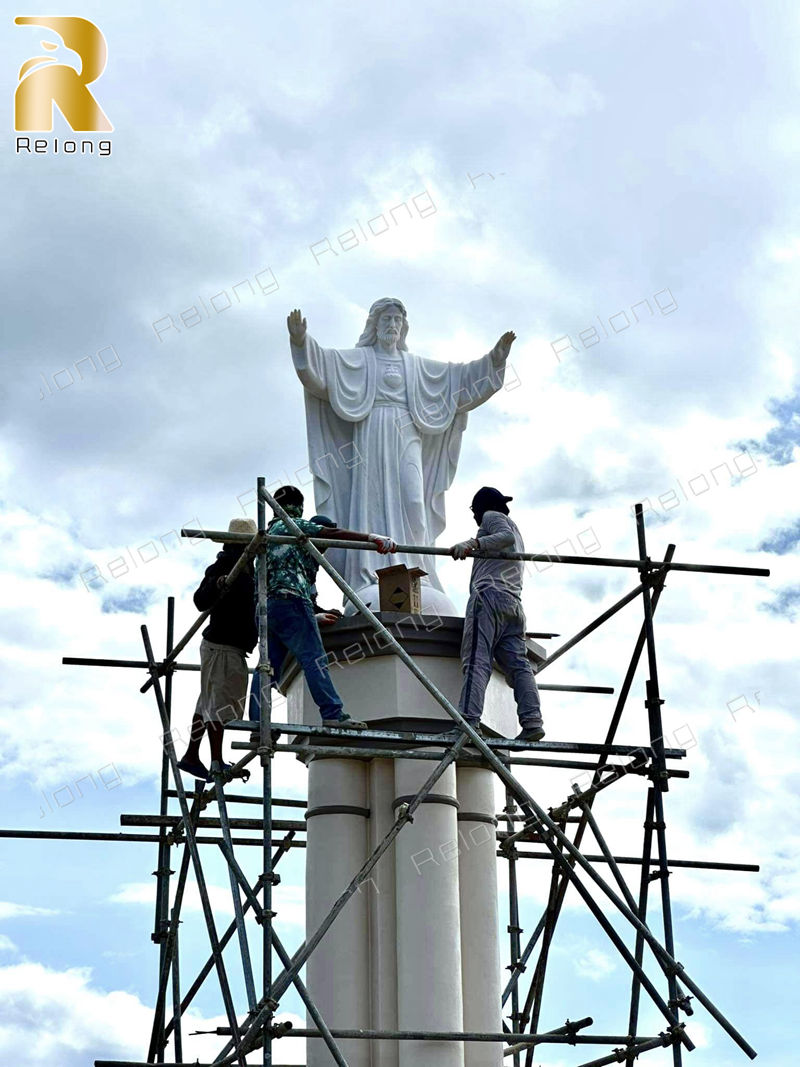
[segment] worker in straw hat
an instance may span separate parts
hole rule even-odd
[[[493,661],[497,661],[513,688],[521,730],[517,740],[540,741],[544,736],[539,693],[525,643],[526,622],[521,600],[523,561],[501,559],[474,559],[461,650],[462,667],[464,678],[459,705],[460,714],[474,727],[479,729],[486,689],[491,676]],[[450,553],[456,559],[464,559],[478,552],[524,552],[524,544],[519,529],[509,515],[508,502],[514,499],[491,487],[483,487],[472,497],[471,510],[479,528],[476,536],[452,546]]]
[[[203,630],[200,648],[201,672],[201,688],[192,722],[188,747],[178,765],[180,769],[202,780],[210,780],[209,772],[200,759],[200,742],[208,735],[212,769],[229,770],[231,765],[223,762],[222,749],[225,722],[242,717],[249,683],[246,657],[255,647],[258,637],[255,613],[255,580],[253,562],[246,565],[216,605],[226,578],[247,546],[241,542],[225,544],[213,563],[206,569],[204,577],[193,598],[195,606],[202,612],[211,607],[208,627]],[[253,519],[235,518],[229,523],[228,532],[255,535],[258,529]]]

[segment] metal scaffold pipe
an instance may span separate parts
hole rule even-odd
[[[176,660],[213,609],[202,612],[179,642],[174,642],[174,599],[169,600],[165,659],[156,661],[146,626],[141,628],[146,659],[63,658],[68,664],[146,669],[149,675],[142,692],[153,686],[164,736],[158,815],[122,815],[122,826],[149,827],[150,833],[0,830],[0,838],[158,843],[155,939],[159,946],[158,986],[147,1063],[163,1063],[169,1050],[178,1066],[184,1061],[184,1014],[208,977],[216,970],[228,1023],[211,1032],[230,1038],[213,1065],[244,1063],[249,1053],[261,1047],[264,1067],[276,1067],[274,1040],[286,1037],[323,1041],[334,1063],[348,1067],[337,1041],[474,1043],[495,1044],[496,1053],[531,1066],[537,1045],[619,1045],[583,1067],[634,1061],[649,1050],[671,1047],[675,1067],[681,1065],[681,1047],[695,1048],[678,1018],[678,1008],[691,1014],[683,988],[689,990],[750,1058],[754,1050],[674,959],[668,868],[757,871],[753,864],[668,859],[662,796],[672,777],[688,777],[688,771],[671,770],[665,761],[685,757],[685,749],[667,748],[662,728],[653,617],[667,574],[677,572],[767,577],[769,569],[675,562],[671,545],[662,561],[647,557],[642,508],[636,509],[639,556],[633,559],[536,553],[476,553],[476,557],[516,560],[547,569],[552,563],[637,570],[639,584],[539,664],[539,671],[552,663],[641,595],[645,619],[604,742],[529,742],[484,737],[471,726],[403,644],[399,629],[394,635],[321,553],[327,548],[374,552],[375,544],[307,536],[258,479],[256,535],[184,529],[182,535],[245,547],[226,579],[215,608],[244,568],[256,559],[256,612],[258,624],[258,662],[253,685],[260,694],[261,720],[249,744],[232,743],[249,751],[234,770],[257,758],[264,776],[257,794],[227,793],[231,772],[216,772],[213,787],[188,796],[179,775],[171,731],[173,672],[201,669]],[[396,1023],[427,1024],[423,1019],[400,1020],[370,1029],[338,1026],[319,1010],[299,974],[329,929],[404,829],[444,775],[456,761],[460,767],[491,769],[506,787],[505,830],[493,832],[491,851],[510,863],[511,977],[501,1001],[512,1000],[512,1023],[501,1034],[496,1023],[462,1030],[449,1019],[430,1019],[450,1029],[399,1029]],[[268,654],[267,546],[297,544],[323,569],[383,641],[381,648],[399,659],[452,721],[441,733],[372,729],[358,732],[272,721],[272,669]],[[315,918],[307,940],[290,956],[273,927],[273,888],[280,882],[274,867],[293,848],[306,848],[305,822],[275,818],[275,807],[307,808],[304,800],[273,797],[272,759],[280,752],[308,758],[429,760],[435,764],[424,783],[409,794],[352,867],[361,866],[321,919]],[[631,971],[631,1009],[627,1035],[578,1033],[593,1022],[588,1018],[538,1033],[548,951],[568,885],[574,888]],[[602,834],[591,807],[598,793],[615,782],[639,776],[651,779],[642,856],[615,856]],[[211,951],[186,992],[181,991],[178,931],[187,876],[194,870]],[[547,911],[523,950],[518,894],[518,860],[545,859],[553,864]],[[593,783],[545,811],[514,775],[512,765],[590,771]],[[645,746],[614,745],[616,731],[641,655],[646,648],[649,741]],[[226,863],[235,917],[221,937],[217,933],[198,845],[214,844]],[[232,941],[239,948],[246,999],[245,1014],[237,1016],[222,952]],[[667,1023],[664,1033],[649,1037],[636,1034],[640,991],[644,989]],[[274,1018],[280,1002],[293,985],[310,1015],[305,1029]],[[659,876],[665,937],[659,942],[647,922],[647,885]],[[261,847],[260,872],[251,885],[235,856],[234,846]],[[541,938],[541,955],[522,1011],[517,986],[537,939]],[[636,945],[628,947],[596,895],[598,888],[636,933]],[[646,946],[665,975],[669,991],[662,996],[642,964]],[[246,917],[260,924],[261,974],[253,970]],[[449,557],[449,547],[399,544],[396,553]],[[639,900],[634,897],[619,868],[625,864],[641,867]],[[566,692],[611,693],[609,686],[552,685],[539,688]],[[182,849],[171,909],[169,858],[175,847]],[[257,818],[231,817],[229,804],[261,805]],[[585,854],[579,846],[585,829],[593,832],[600,854]],[[268,506],[290,533],[278,536],[268,532]],[[137,1067],[139,1062],[96,1060],[96,1067]],[[235,719],[229,729],[253,731],[257,724]],[[169,799],[178,799],[180,815],[168,814]],[[544,846],[540,852],[518,848],[523,841]],[[236,830],[253,830],[255,837],[233,837]],[[273,842],[273,832],[289,830],[283,841]],[[273,951],[284,969],[273,975]],[[567,836],[568,823],[579,823],[574,838]],[[614,757],[633,758],[628,765],[609,762]],[[608,880],[593,865],[604,865]],[[210,803],[214,814],[200,815]]]
[[[553,563],[584,566],[614,567],[638,570],[641,566],[641,559],[566,555],[551,553],[502,553],[470,552],[470,558],[489,559],[506,559],[537,563]],[[329,538],[309,537],[299,533],[293,536],[266,534],[264,540],[268,543],[279,544],[308,543],[319,549],[336,548],[358,551],[376,552],[377,548],[373,542],[347,541]],[[768,577],[770,573],[769,569],[706,564],[680,563],[673,562],[668,564],[654,564],[654,567],[686,572]],[[180,531],[182,536],[206,539],[222,543],[247,543],[251,539],[245,534],[231,534],[225,531],[205,531],[185,528]],[[397,544],[396,554],[451,556],[450,548],[437,546]]]

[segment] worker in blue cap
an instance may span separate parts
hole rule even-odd
[[[523,561],[502,558],[475,558],[473,563],[461,650],[462,667],[464,678],[459,705],[460,714],[474,727],[479,729],[486,689],[495,659],[513,688],[521,730],[517,740],[538,741],[545,737],[539,694],[525,641],[526,622],[521,600],[523,577]],[[484,486],[476,493],[470,506],[479,528],[476,536],[452,546],[450,551],[453,558],[460,560],[479,552],[525,551],[521,533],[509,515],[508,502],[514,499],[495,488]]]

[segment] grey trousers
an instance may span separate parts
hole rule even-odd
[[[525,616],[520,600],[512,594],[495,589],[485,589],[471,594],[467,606],[461,650],[462,667],[464,678],[459,705],[460,713],[472,723],[478,722],[482,714],[486,689],[491,675],[493,661],[496,660],[514,691],[519,721],[523,728],[542,725],[540,698],[531,664],[527,657],[524,635],[525,631]]]

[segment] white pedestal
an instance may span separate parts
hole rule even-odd
[[[499,943],[494,814],[494,775],[489,769],[450,765],[415,814],[311,955],[306,969],[309,991],[330,1028],[500,1031],[502,980]],[[394,821],[396,800],[415,794],[436,765],[433,761],[376,758],[344,759],[332,755],[310,758],[307,865],[307,925],[310,934]],[[388,654],[372,630],[354,618],[323,632],[332,677],[350,715],[391,730],[447,730],[454,724],[395,654]],[[501,1043],[350,1041],[340,1043],[350,1067],[500,1067],[503,1062]],[[457,705],[462,683],[459,652],[463,620],[393,615],[381,618],[450,701]],[[488,686],[483,725],[503,736],[514,736],[518,726],[513,692],[497,670]],[[321,718],[300,672],[291,665],[282,678],[290,722],[317,725]],[[321,1039],[308,1041],[308,1067],[329,1067],[334,1062]],[[543,658],[543,649],[529,642],[535,660]],[[356,733],[348,744],[359,747]]]

